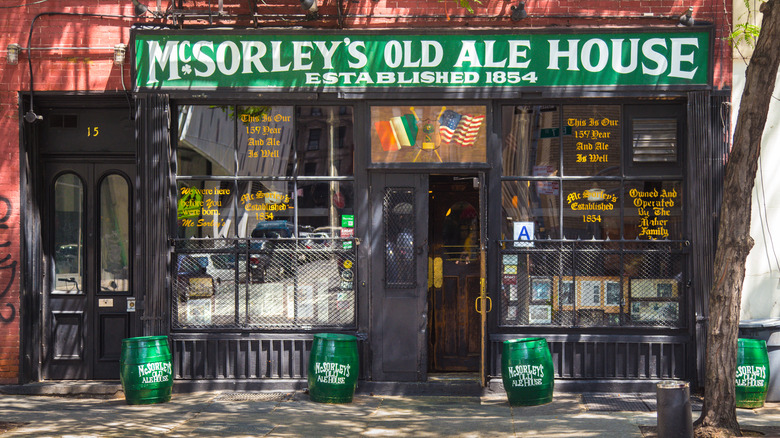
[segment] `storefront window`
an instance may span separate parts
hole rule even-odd
[[[393,106],[373,106],[371,110],[371,155],[373,163],[482,163],[486,161],[487,128],[486,123],[486,106],[427,106],[415,107]]]
[[[684,112],[670,105],[583,105],[506,106],[502,113],[504,143],[502,183],[503,239],[500,273],[500,324],[506,326],[547,325],[569,327],[642,326],[683,327],[685,245],[683,229],[682,174],[679,166],[684,118]]]
[[[524,240],[547,239],[560,239],[560,183],[556,181],[503,181],[502,186],[502,211],[503,225],[502,234],[506,240],[518,240],[519,235],[525,231],[528,235]],[[524,229],[524,224],[528,224]]]
[[[239,106],[238,110],[237,139],[238,176],[291,176],[292,167],[290,164],[294,161],[293,140],[294,133],[293,108],[285,106]]]
[[[228,106],[184,105],[179,107],[178,127],[177,166],[177,175],[200,176],[213,176],[234,175],[236,159],[235,154],[235,107]]]
[[[351,107],[327,106],[201,106],[183,105],[178,107],[179,137],[177,152],[177,204],[173,267],[174,273],[173,328],[194,329],[214,326],[255,329],[292,329],[304,327],[352,327],[355,322],[355,282],[356,246],[354,241],[353,124]]]
[[[298,186],[298,214],[299,228],[304,231],[315,232],[326,230],[335,237],[341,237],[341,218],[346,215],[354,215],[354,185],[352,181],[306,182],[301,181]]]
[[[516,106],[504,108],[503,114],[504,136],[504,147],[502,152],[503,170],[504,175],[547,177],[559,175],[560,149],[560,115],[558,106]],[[566,132],[570,133],[570,128],[566,127]]]
[[[238,181],[239,193],[237,197],[239,213],[238,218],[238,236],[243,238],[250,237],[258,225],[270,221],[283,221],[292,227],[295,222],[295,209],[294,184],[290,181],[267,181],[260,180],[256,181]]]
[[[625,184],[624,193],[625,202],[624,215],[624,231],[626,239],[669,240],[679,240],[683,238],[682,208],[682,186],[680,182],[660,181],[632,181]]]
[[[563,105],[563,114],[564,132],[562,137],[563,151],[562,157],[564,174],[568,176],[605,176],[620,175],[621,151],[622,146],[621,137],[621,113],[619,105]]]
[[[563,214],[563,235],[568,239],[620,239],[621,232],[620,203],[620,183],[612,181],[601,181],[597,180],[583,181],[563,181],[563,195],[564,199]]]
[[[202,180],[188,180],[179,182],[177,186],[177,238],[188,238],[231,237],[235,235],[234,205],[235,193],[233,182]]]

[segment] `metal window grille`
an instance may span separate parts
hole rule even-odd
[[[385,245],[385,280],[387,288],[415,288],[417,284],[414,249],[415,245],[415,213],[414,209],[415,195],[415,188],[386,188],[383,202],[383,206]]]
[[[502,250],[500,312],[501,324],[507,326],[551,326],[574,327],[641,326],[683,327],[685,323],[684,312],[685,295],[684,268],[688,252],[684,244],[675,242],[546,242],[534,241],[534,247],[515,247],[510,243]]]
[[[314,244],[303,239],[290,238],[268,239],[182,239],[175,242],[172,266],[172,315],[173,327],[178,329],[215,327],[261,329],[293,329],[323,327],[346,328],[354,327],[356,306],[355,281],[356,247],[352,239],[322,237]]]

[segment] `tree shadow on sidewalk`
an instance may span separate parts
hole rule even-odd
[[[0,421],[0,434],[2,434],[10,431],[17,428],[28,424],[29,423],[15,422],[6,422]]]

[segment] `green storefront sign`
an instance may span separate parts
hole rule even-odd
[[[295,90],[445,87],[613,86],[708,85],[710,64],[710,32],[672,31],[664,33],[594,33],[509,35],[505,34],[393,35],[371,34],[326,35],[322,34],[285,34],[281,35],[225,34],[135,33],[135,85],[137,89],[201,89],[234,88],[289,89]]]

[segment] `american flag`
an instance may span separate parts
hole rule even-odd
[[[449,143],[452,139],[458,125],[462,118],[461,114],[451,110],[447,110],[442,113],[439,119],[440,126],[439,131],[442,142]]]
[[[464,114],[460,119],[454,134],[455,141],[463,147],[472,146],[475,142],[481,126],[485,118],[484,114],[475,116]]]

